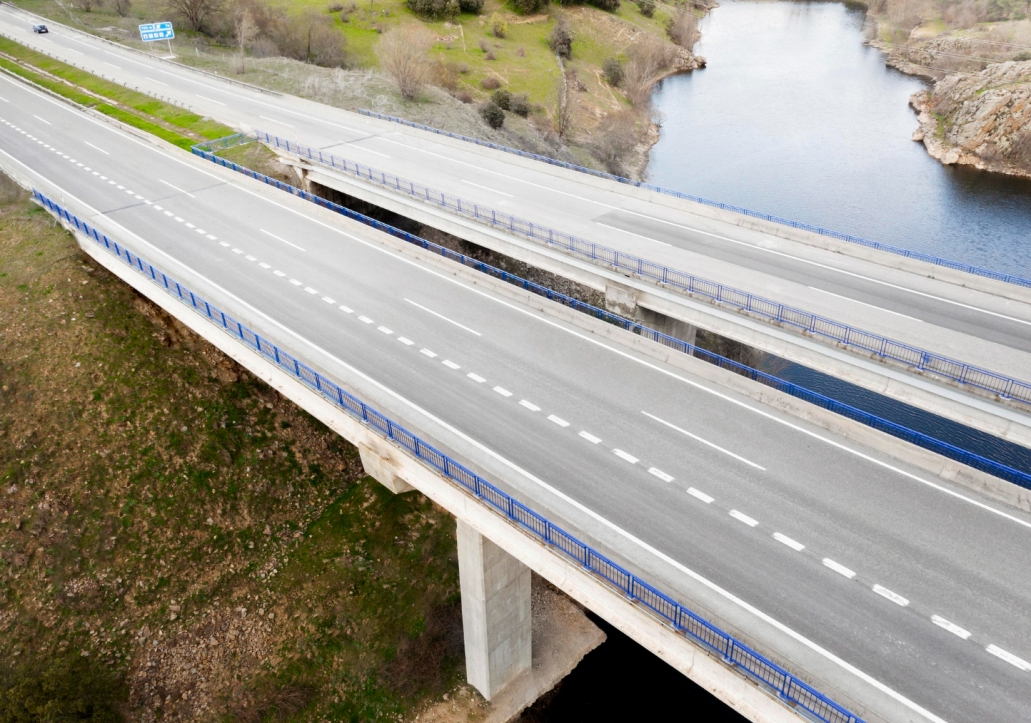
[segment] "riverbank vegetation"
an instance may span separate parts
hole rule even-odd
[[[176,51],[180,61],[256,84],[350,109],[365,107],[427,124],[618,173],[637,175],[643,172],[648,150],[657,136],[647,104],[652,85],[667,74],[699,68],[705,62],[690,52],[698,39],[697,21],[709,8],[704,0],[677,0],[673,2],[602,0],[558,4],[543,0],[351,0],[297,0],[93,0],[71,4],[57,0],[18,0],[17,5],[116,41],[151,51],[138,38],[137,23],[171,19],[177,23]],[[515,109],[498,106],[495,90],[505,90],[517,103]],[[619,65],[621,73],[606,72]]]
[[[0,720],[158,721],[399,720],[456,688],[462,692],[462,636],[453,520],[417,493],[395,496],[364,476],[356,450],[89,259],[63,229],[6,176],[0,176],[0,650]]]

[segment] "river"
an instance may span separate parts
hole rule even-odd
[[[662,126],[660,139],[651,152],[647,179],[657,185],[988,268],[1031,276],[1031,182],[957,166],[945,167],[909,138],[918,125],[908,96],[926,87],[923,81],[885,66],[883,53],[863,44],[864,11],[838,3],[728,0],[701,21],[702,38],[695,51],[709,59],[708,68],[664,80],[652,98]]]

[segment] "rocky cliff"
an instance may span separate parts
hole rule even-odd
[[[1031,177],[1031,61],[1011,62],[992,64],[980,72],[951,74],[936,82],[930,91],[922,91],[913,95],[909,102],[919,114],[920,127],[914,134],[913,139],[924,143],[929,153],[946,164],[967,164],[986,170]]]

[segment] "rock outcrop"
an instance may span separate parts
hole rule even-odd
[[[910,103],[919,114],[920,127],[913,135],[913,141],[922,141],[930,154],[946,164],[965,164],[1001,173],[1031,177],[1031,61],[1017,62],[1010,61],[991,65],[980,72],[951,74],[936,82],[930,91],[921,91],[911,96]]]

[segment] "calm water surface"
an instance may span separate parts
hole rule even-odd
[[[662,186],[989,268],[1031,276],[1031,182],[963,168],[943,166],[910,138],[918,123],[908,103],[909,95],[926,87],[922,81],[886,67],[883,54],[862,44],[863,12],[830,2],[749,2],[725,0],[701,22],[703,37],[696,50],[709,60],[709,68],[664,80],[653,97],[662,122],[661,139],[651,152],[648,180]]]

